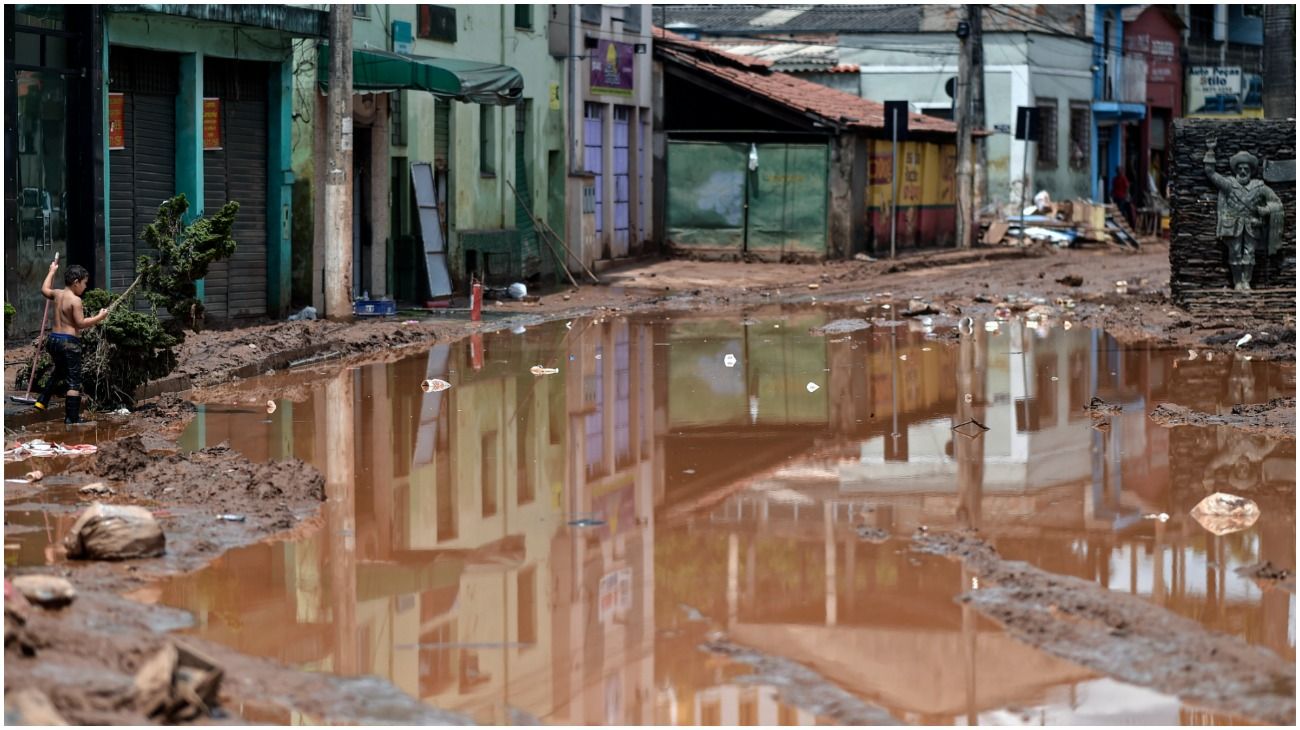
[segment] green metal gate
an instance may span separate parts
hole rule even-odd
[[[777,260],[787,253],[824,257],[827,246],[827,189],[828,165],[826,144],[758,144],[670,141],[668,152],[667,216],[666,231],[669,244],[676,249],[703,254],[734,254],[749,252]],[[757,152],[758,170],[748,170],[751,147]]]

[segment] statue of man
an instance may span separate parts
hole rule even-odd
[[[1268,255],[1275,254],[1280,246],[1284,216],[1282,204],[1278,196],[1258,176],[1261,162],[1254,155],[1244,151],[1234,154],[1230,159],[1231,177],[1220,175],[1216,170],[1215,151],[1218,137],[1211,136],[1207,142],[1207,150],[1204,160],[1206,173],[1219,191],[1217,207],[1217,237],[1226,242],[1234,290],[1249,290],[1254,267],[1257,243],[1266,239]]]

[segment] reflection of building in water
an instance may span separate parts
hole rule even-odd
[[[263,424],[206,411],[193,430],[195,446],[226,440],[254,458],[296,454],[327,472],[325,528],[300,541],[237,551],[226,559],[239,572],[208,571],[169,589],[169,601],[197,610],[200,632],[253,653],[276,656],[313,669],[385,676],[413,697],[490,722],[508,721],[507,708],[517,708],[551,722],[623,724],[653,722],[653,509],[663,455],[654,431],[664,409],[657,409],[651,328],[622,321],[592,325],[578,338],[553,328],[488,338],[485,345],[434,346],[427,356],[343,373],[304,403],[285,404]],[[559,364],[562,375],[538,377],[526,371],[529,363]],[[446,391],[425,394],[417,385],[427,377],[455,383]],[[592,526],[572,525],[579,517],[598,521]],[[254,636],[248,626],[276,627]]]
[[[904,551],[862,543],[854,527],[869,525],[904,539],[919,527],[979,526],[1005,556],[1147,597],[1174,610],[1293,658],[1293,608],[1284,592],[1266,594],[1231,568],[1265,558],[1294,567],[1294,550],[1270,545],[1270,530],[1293,534],[1283,519],[1248,533],[1213,539],[1189,519],[1171,483],[1169,432],[1146,417],[1157,402],[1188,397],[1170,389],[1179,376],[1173,358],[1165,353],[1125,349],[1098,331],[1035,328],[1011,322],[949,344],[903,328],[800,344],[800,357],[815,362],[762,376],[804,379],[825,361],[830,398],[820,418],[803,419],[800,433],[784,432],[779,417],[749,428],[740,414],[726,422],[752,442],[799,443],[794,463],[776,449],[744,475],[732,476],[725,467],[693,478],[697,484],[712,480],[714,496],[674,499],[675,463],[712,445],[719,411],[696,401],[693,413],[713,414],[714,422],[679,418],[677,393],[670,394],[670,504],[706,509],[708,522],[693,521],[690,550],[671,531],[692,512],[683,508],[661,521],[661,573],[671,571],[672,557],[692,553],[732,572],[701,582],[712,590],[686,600],[712,615],[727,615],[736,640],[822,667],[844,685],[906,715],[931,708],[936,722],[995,707],[1016,695],[1077,683],[1086,677],[1026,650],[995,645],[1006,637],[974,629],[950,599],[971,584],[949,563],[914,565]],[[1094,395],[1123,408],[1096,429],[1084,408]],[[978,645],[964,677],[951,663],[966,640]],[[990,428],[968,439],[953,428],[973,418]],[[1189,456],[1179,467],[1204,466],[1216,450]],[[1174,515],[1168,523],[1145,520],[1143,515],[1165,511]],[[879,668],[855,657],[890,656]],[[722,386],[704,392],[725,404]],[[673,583],[671,575],[661,575],[660,592]],[[786,337],[803,338],[803,321]],[[927,687],[928,699],[912,695],[917,686]],[[922,680],[937,671],[937,686]],[[710,346],[724,333],[709,332]]]
[[[697,650],[706,625],[688,621],[683,604],[727,625],[736,641],[796,659],[908,722],[975,721],[1008,706],[1059,707],[1054,697],[1097,685],[1091,674],[1013,642],[951,598],[975,585],[959,564],[861,540],[855,528],[867,524],[904,539],[919,526],[978,525],[1004,555],[1145,597],[1294,658],[1293,604],[1284,592],[1265,594],[1231,568],[1263,559],[1294,567],[1293,527],[1270,509],[1253,530],[1214,539],[1185,517],[1192,492],[1174,476],[1205,466],[1225,449],[1209,444],[1169,458],[1185,429],[1165,430],[1145,413],[1205,373],[1152,352],[1126,350],[1083,329],[1038,331],[1009,324],[957,340],[932,339],[916,324],[829,337],[808,334],[827,317],[821,313],[738,324],[685,319],[666,324],[619,321],[537,329],[434,348],[424,357],[347,372],[298,404],[283,402],[273,415],[204,413],[194,422],[190,446],[226,441],[255,460],[295,454],[325,470],[329,484],[323,529],[295,542],[250,547],[164,589],[167,602],[193,609],[206,637],[313,669],[384,675],[415,696],[486,722],[507,722],[513,707],[553,724],[738,722],[771,716],[765,688],[736,680],[736,666]],[[1083,407],[1094,394],[1125,407],[1106,431],[1093,430]],[[951,428],[973,417],[991,429],[970,440]],[[454,383],[450,390],[424,394],[417,384],[434,376]],[[1261,370],[1253,380],[1256,396],[1277,388]],[[1174,515],[1167,524],[1132,518],[1153,510]],[[776,705],[781,723],[815,720]],[[560,366],[557,376],[528,375],[531,364]],[[1262,457],[1294,461],[1293,446]]]

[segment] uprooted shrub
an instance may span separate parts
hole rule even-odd
[[[231,257],[237,245],[231,235],[239,202],[229,201],[214,216],[198,219],[186,225],[183,220],[190,204],[183,193],[163,203],[154,221],[145,228],[141,236],[146,246],[158,252],[156,258],[143,255],[139,257],[138,267],[145,296],[155,309],[164,308],[176,322],[168,329],[184,338],[179,329],[182,324],[197,332],[202,326],[204,307],[197,297],[196,282],[207,275],[210,264]]]
[[[97,288],[83,294],[83,310],[90,315],[105,307],[113,310],[106,321],[81,333],[83,358],[82,381],[83,394],[95,410],[132,404],[138,387],[171,374],[178,362],[174,348],[184,340],[184,329],[201,330],[204,308],[197,298],[196,281],[207,275],[210,264],[230,257],[237,246],[231,234],[239,203],[230,201],[211,217],[198,219],[186,225],[182,220],[189,204],[183,194],[162,203],[155,221],[145,228],[141,239],[158,253],[156,257],[141,255],[138,264],[140,291],[151,306],[151,311],[134,311],[132,301],[117,303],[120,296]],[[32,390],[40,391],[53,372],[49,354],[43,354],[37,366],[37,380]],[[25,367],[18,374],[16,382],[25,385],[29,376]],[[156,314],[161,306],[172,316],[165,321]]]

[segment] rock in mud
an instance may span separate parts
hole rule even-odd
[[[105,496],[115,494],[114,490],[102,482],[94,482],[81,487],[78,491],[81,495],[98,496]]]
[[[47,575],[24,575],[16,577],[12,580],[13,587],[25,597],[28,602],[46,609],[59,609],[71,604],[76,598],[76,590],[68,580],[59,577]]]
[[[6,726],[26,725],[31,726],[65,726],[69,723],[59,714],[48,697],[38,689],[28,688],[6,693],[4,717]]]
[[[1076,288],[1082,286],[1084,282],[1082,277],[1075,275],[1067,275],[1056,280],[1057,283]]]
[[[168,642],[139,668],[133,681],[132,700],[136,710],[149,717],[158,717],[171,723],[193,719],[216,705],[223,672],[210,658],[185,644]]]
[[[92,560],[122,560],[160,556],[165,552],[165,537],[161,527],[148,509],[135,506],[105,505],[96,502],[79,516],[64,541],[69,558]]]
[[[1220,492],[1216,492],[1204,499],[1191,510],[1190,515],[1208,531],[1218,536],[1240,531],[1250,527],[1259,519],[1260,511],[1255,502],[1247,498]]]

